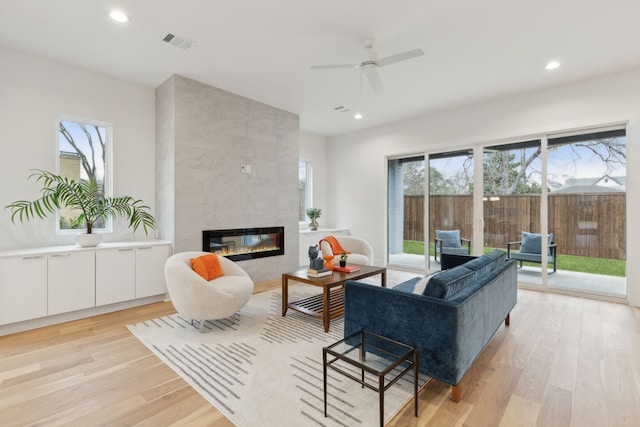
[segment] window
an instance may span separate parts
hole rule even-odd
[[[85,119],[81,119],[65,116],[60,116],[57,123],[58,162],[57,167],[58,175],[75,181],[94,180],[98,183],[106,197],[111,196],[111,180],[110,165],[111,143],[111,124]],[[84,224],[77,221],[79,213],[69,209],[61,209],[58,214],[58,231],[66,231],[84,228]],[[94,230],[111,231],[111,221],[95,224]]]
[[[311,186],[311,162],[305,161],[299,161],[299,213],[298,217],[300,222],[307,222],[306,209],[312,207]]]

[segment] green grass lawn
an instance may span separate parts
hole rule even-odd
[[[563,270],[615,276],[620,277],[625,277],[626,261],[622,260],[617,260],[557,254],[557,270]],[[403,251],[406,253],[424,255],[424,246],[423,242],[415,241],[403,241]],[[484,248],[484,253],[492,252],[495,248]],[[524,263],[524,265],[537,266],[538,268],[540,264]],[[433,254],[433,243],[430,243],[430,253]]]

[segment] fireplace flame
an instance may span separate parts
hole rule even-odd
[[[275,251],[281,249],[277,246],[262,246],[260,247],[242,247],[236,250],[227,248],[221,249],[212,250],[212,252],[222,256],[239,255],[243,254],[264,252],[271,251]]]

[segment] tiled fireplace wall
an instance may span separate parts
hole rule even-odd
[[[254,281],[263,281],[278,278],[283,272],[295,269],[298,263],[298,226],[297,215],[298,197],[299,121],[296,115],[175,74],[156,89],[156,201],[160,238],[174,241],[174,252],[201,250],[202,230],[260,227],[282,224],[285,228],[285,256],[239,261],[239,265],[248,272]],[[241,173],[241,165],[250,165],[250,173]]]

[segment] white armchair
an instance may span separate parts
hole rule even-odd
[[[224,275],[208,282],[192,269],[190,259],[208,254],[205,252],[183,252],[172,255],[165,263],[165,276],[169,295],[178,313],[191,321],[196,320],[200,322],[200,331],[203,331],[204,321],[225,318],[234,314],[248,302],[253,291],[254,284],[248,274],[232,261],[220,255],[219,259]]]
[[[374,257],[373,250],[367,241],[358,237],[352,236],[347,236],[337,235],[339,236],[334,236],[345,251],[352,252],[348,256],[348,264],[373,265]],[[331,261],[335,264],[338,264],[340,259],[339,254],[334,254],[331,247],[327,241],[321,241],[320,246],[322,256],[335,255],[335,258]]]

